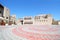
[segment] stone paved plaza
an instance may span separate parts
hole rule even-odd
[[[17,25],[19,26],[15,25],[13,26],[0,26],[0,40],[60,40],[60,25]]]

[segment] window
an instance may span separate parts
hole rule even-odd
[[[40,19],[40,16],[35,16],[35,19]]]
[[[3,17],[4,19],[4,16]]]
[[[47,18],[48,16],[47,15],[43,18]]]
[[[8,17],[5,18],[8,19]]]
[[[1,10],[0,12],[1,14]]]
[[[46,20],[43,21],[46,22]]]

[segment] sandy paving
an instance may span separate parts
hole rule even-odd
[[[53,25],[55,26],[47,25],[29,25],[31,26],[27,25],[22,25],[24,26],[18,25],[20,26],[11,26],[7,27],[9,26],[5,27],[0,27],[0,40],[60,40],[60,26]]]

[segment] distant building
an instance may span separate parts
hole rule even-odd
[[[58,25],[58,21],[57,21],[53,19],[52,21],[52,25]]]
[[[0,26],[2,21],[2,24],[6,25],[5,24],[5,23],[11,25],[11,24],[15,24],[19,25],[17,24],[22,25],[28,25],[26,24],[30,25],[34,24],[32,25],[60,25],[60,21],[57,21],[53,19],[51,14],[43,14],[35,16],[34,17],[34,18],[30,16],[27,16],[23,18],[21,18],[17,20],[16,19],[16,15],[14,15],[10,16],[10,12],[9,9],[4,6],[0,4]]]
[[[19,18],[16,22],[17,25],[23,25],[23,18]]]
[[[52,25],[52,16],[49,14],[40,14],[42,15],[38,15],[34,17],[34,19],[33,24],[38,25]]]
[[[10,13],[9,9],[0,4],[0,23],[2,19],[5,23],[7,23],[9,22],[9,20]]]
[[[16,24],[16,15],[12,15],[11,17],[10,15],[10,20],[11,24]]]
[[[49,14],[40,14],[42,15],[38,15],[33,18],[31,16],[27,16],[23,18],[23,25],[29,24],[38,25],[52,25],[52,16]],[[21,21],[20,22],[21,24]]]
[[[58,25],[60,25],[60,19],[58,22]]]
[[[26,16],[25,18],[24,16],[23,23],[24,24],[33,24],[33,20],[31,16]]]

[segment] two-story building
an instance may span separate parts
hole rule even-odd
[[[31,16],[27,16],[23,18],[23,25],[26,24],[33,24],[33,18]]]
[[[40,14],[42,15],[38,15],[34,17],[34,19],[33,24],[38,25],[52,25],[52,16],[49,14]]]

